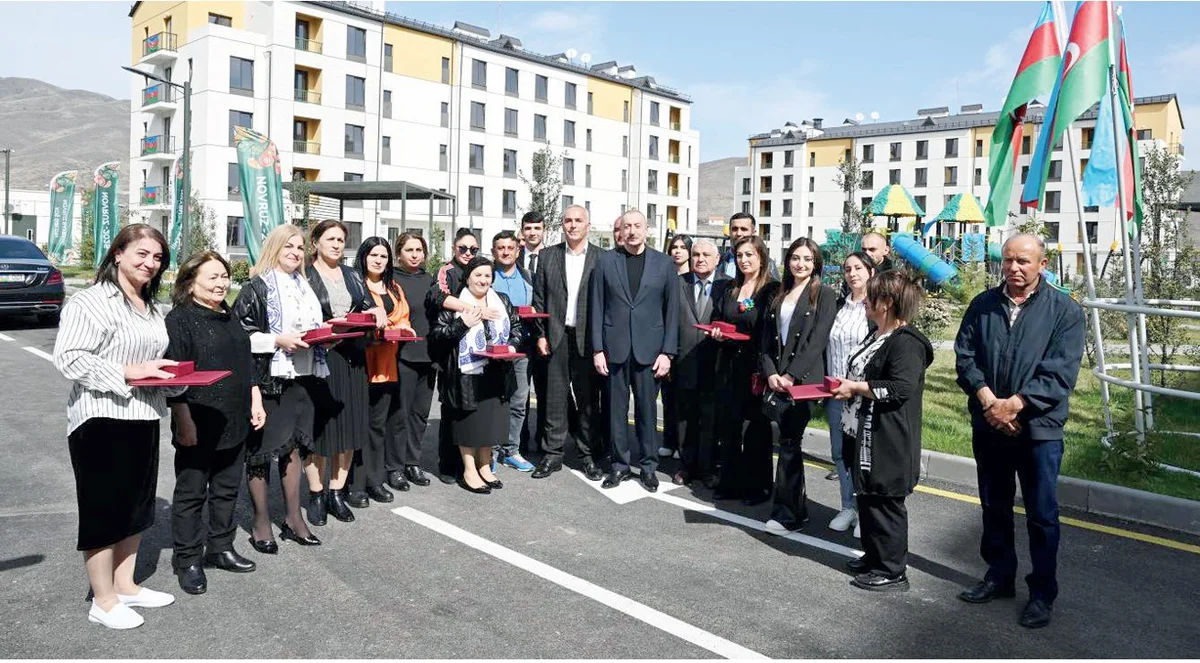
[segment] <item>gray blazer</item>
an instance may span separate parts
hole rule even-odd
[[[533,305],[538,312],[551,314],[549,318],[537,320],[538,325],[531,325],[530,333],[537,338],[547,338],[551,351],[555,350],[566,336],[565,325],[568,289],[565,262],[566,242],[546,247],[539,252],[538,266],[533,279]],[[577,352],[581,355],[590,356],[592,352],[588,346],[589,286],[594,268],[603,251],[600,247],[588,242],[583,272],[577,296],[576,325]]]
[[[711,340],[705,332],[696,328],[695,324],[710,324],[715,303],[723,297],[731,281],[714,273],[709,299],[702,310],[696,309],[695,294],[696,275],[690,272],[679,276],[679,352],[672,364],[672,380],[679,389],[711,389],[716,356],[717,342]]]
[[[638,292],[631,292],[624,257],[620,251],[610,251],[603,254],[593,271],[589,307],[594,312],[589,324],[593,351],[606,351],[608,363],[621,364],[632,358],[639,365],[652,365],[659,354],[674,356],[678,351],[679,313],[677,300],[679,296],[678,275],[674,262],[662,252],[646,247],[645,265]]]

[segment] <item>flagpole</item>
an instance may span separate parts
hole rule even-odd
[[[1069,123],[1063,134],[1064,147],[1067,152],[1068,169],[1074,189],[1078,222],[1081,241],[1083,248],[1085,279],[1088,299],[1093,300],[1097,299],[1093,263],[1092,248],[1088,238],[1082,200],[1074,136]],[[1094,307],[1087,307],[1090,312],[1092,330],[1095,341],[1097,367],[1102,375],[1107,373],[1103,334],[1101,328],[1099,310]],[[1062,0],[1053,0],[1052,6],[1055,17],[1055,27],[1059,36],[1059,42],[1064,50],[1068,44],[1069,36],[1065,11]],[[1113,431],[1108,382],[1100,381],[1106,430],[1110,433]],[[1049,118],[1045,118],[1042,123],[1044,129]],[[1136,416],[1140,418],[1140,406]]]

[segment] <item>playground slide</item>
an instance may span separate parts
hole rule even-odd
[[[892,235],[892,249],[903,259],[914,266],[923,274],[936,284],[941,285],[957,277],[958,273],[957,269],[952,265],[939,258],[919,243],[907,235]]]

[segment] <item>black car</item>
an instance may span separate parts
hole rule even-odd
[[[25,239],[12,236],[0,236],[0,316],[19,315],[36,315],[43,324],[57,324],[65,296],[63,274],[48,259],[36,245]]]

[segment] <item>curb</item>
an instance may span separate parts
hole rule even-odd
[[[1058,500],[1060,506],[1084,512],[1163,528],[1187,534],[1200,536],[1200,502],[1061,475],[1058,480]],[[976,464],[973,459],[933,451],[923,450],[921,456],[921,477],[967,486],[977,490]],[[809,428],[805,434],[804,447],[805,453],[824,462],[832,462],[828,431]],[[1017,493],[1019,499],[1021,490],[1018,484]]]

